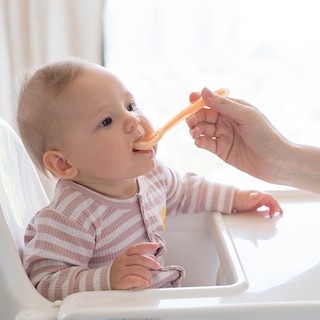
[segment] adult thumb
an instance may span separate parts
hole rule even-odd
[[[229,117],[234,120],[240,120],[241,115],[244,110],[247,107],[229,98],[221,96],[221,95],[215,93],[208,89],[209,88],[204,87],[202,90],[201,94],[207,106],[216,111],[224,115]]]

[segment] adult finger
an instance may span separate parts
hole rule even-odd
[[[189,97],[189,100],[191,103],[197,100],[201,97],[201,93],[199,92],[192,92]]]
[[[193,139],[198,139],[200,136],[205,135],[209,137],[215,137],[216,131],[216,125],[214,124],[205,123],[201,122],[196,126],[190,129],[190,134]]]
[[[216,123],[218,119],[219,115],[219,113],[214,110],[207,108],[203,108],[197,112],[186,119],[189,128],[192,128],[202,122],[212,123]]]
[[[205,149],[215,154],[217,153],[217,144],[216,140],[207,136],[202,136],[196,139],[195,138],[195,143],[198,148]]]
[[[246,116],[244,114],[245,111],[252,106],[247,106],[242,104],[235,101],[235,99],[230,99],[214,93],[207,88],[203,88],[201,93],[204,100],[207,106],[216,111],[240,123],[244,121]]]

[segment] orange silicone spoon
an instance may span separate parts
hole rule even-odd
[[[134,143],[133,148],[136,150],[147,150],[151,148],[156,145],[165,133],[172,128],[177,124],[201,109],[205,106],[205,102],[203,100],[201,96],[200,98],[181,111],[162,127],[148,136],[144,137],[145,140],[140,140]],[[229,94],[229,90],[225,88],[220,89],[214,92],[222,96],[226,96]]]

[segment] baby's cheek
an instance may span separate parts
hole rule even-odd
[[[152,124],[148,118],[140,111],[138,115],[140,120],[140,122],[142,126],[146,131],[148,133],[150,133],[154,131],[153,125]]]
[[[155,130],[151,123],[147,120],[144,120],[142,124],[146,132],[149,134],[153,133]]]

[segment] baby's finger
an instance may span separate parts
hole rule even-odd
[[[152,282],[152,278],[153,278],[151,271],[148,270],[144,268],[137,266],[132,266],[134,267],[129,267],[114,274],[112,278],[111,279],[111,285],[112,289],[126,290],[131,289],[135,287],[144,287],[148,285]]]
[[[161,266],[156,260],[151,258],[152,257],[141,255],[130,255],[132,256],[128,256],[126,262],[126,266],[130,267],[133,266],[140,266],[147,269],[152,270],[158,270],[162,267]]]
[[[269,214],[270,218],[273,218],[276,213],[280,214],[281,216],[283,213],[283,211],[281,207],[276,203],[277,204],[266,204],[266,205],[269,209]]]
[[[283,211],[280,205],[276,199],[270,194],[266,193],[263,193],[263,196],[261,202],[260,200],[261,205],[263,205],[269,208],[269,215],[271,218],[277,213],[279,213],[281,216],[283,213]]]
[[[147,243],[149,242],[145,242],[141,243],[134,245],[128,249],[127,248],[126,255],[130,256],[131,255],[141,254],[139,255],[149,254],[159,248],[159,246],[157,243],[153,242]]]
[[[128,275],[124,277],[115,285],[116,286],[112,289],[119,290],[128,290],[140,287],[142,288],[146,287],[151,284],[152,280],[147,280],[142,278],[138,276],[132,275]]]

